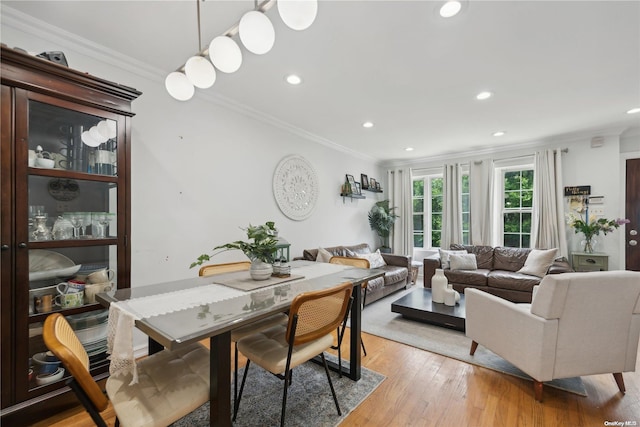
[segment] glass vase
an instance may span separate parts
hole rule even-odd
[[[581,247],[584,253],[591,253],[595,252],[595,249],[597,242],[593,237],[589,238],[585,238],[585,239],[581,241]]]

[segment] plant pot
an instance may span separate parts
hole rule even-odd
[[[267,263],[260,260],[255,260],[251,262],[251,266],[249,270],[251,278],[254,280],[265,280],[271,277],[273,272],[273,268],[272,264]]]

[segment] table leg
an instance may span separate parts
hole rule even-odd
[[[231,402],[230,398],[231,394],[231,369],[230,344],[231,346],[230,332],[210,337],[210,426],[216,426],[227,427],[231,426]]]
[[[354,298],[352,304],[350,322],[350,358],[349,371],[346,376],[353,380],[357,381],[361,379],[361,322],[362,300],[362,289],[359,284],[354,290],[353,294]]]
[[[152,338],[150,336],[148,339],[148,355],[152,355],[161,351],[164,350],[164,346],[163,346]]]

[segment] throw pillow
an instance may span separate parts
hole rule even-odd
[[[553,263],[556,257],[557,249],[553,249],[543,250],[533,249],[528,255],[524,265],[518,272],[524,274],[540,277],[544,277],[549,268]]]
[[[318,253],[316,258],[316,262],[321,262],[328,263],[332,257],[333,256],[330,252],[323,248],[318,248]]]
[[[470,254],[450,254],[449,258],[450,266],[451,270],[477,270],[476,256],[474,254]]]
[[[449,250],[439,249],[440,256],[441,262],[441,268],[444,269],[449,269],[450,267],[450,255],[453,254],[467,254],[467,250]]]
[[[368,260],[370,265],[370,268],[379,268],[387,265],[379,250],[376,251],[376,252],[368,254],[357,254],[358,259],[359,258],[363,258]]]

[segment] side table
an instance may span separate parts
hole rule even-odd
[[[416,285],[419,272],[419,268],[423,265],[420,262],[416,261],[412,261],[411,264],[411,268],[410,272],[412,285]]]
[[[600,271],[608,271],[608,255],[604,253],[594,253],[576,252],[572,252],[572,268],[577,272]]]

